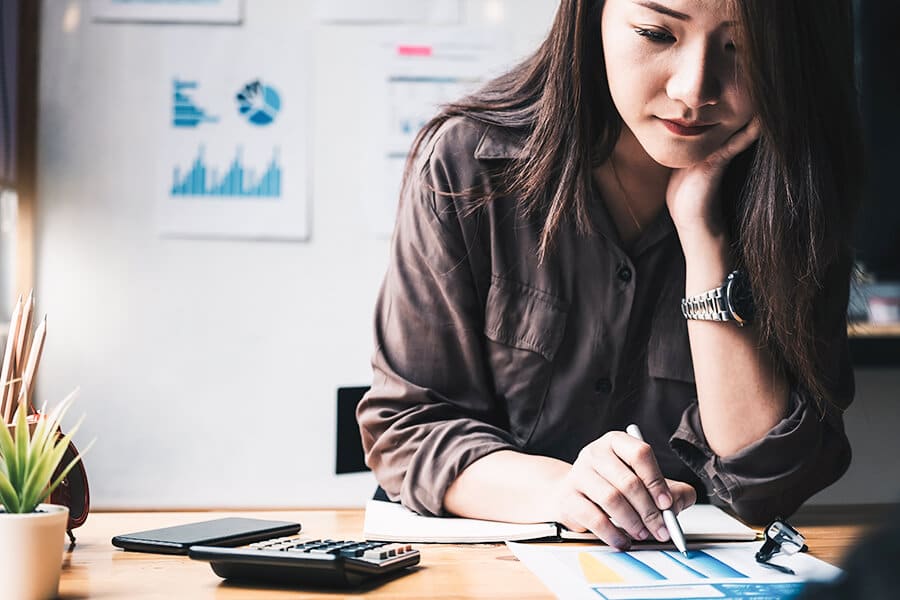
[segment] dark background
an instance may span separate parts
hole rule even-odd
[[[879,280],[900,280],[900,194],[898,190],[898,174],[900,170],[900,3],[895,0],[855,0],[857,64],[861,108],[867,155],[867,184],[855,236],[858,260]]]
[[[19,55],[18,49],[19,37],[19,0],[0,0],[0,186],[13,184],[15,179],[15,136],[17,116],[18,63]]]

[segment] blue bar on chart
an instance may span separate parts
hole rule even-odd
[[[691,559],[685,559],[679,552],[665,551],[639,551],[626,552],[579,552],[578,557],[579,566],[586,581],[593,584],[632,583],[649,583],[659,581],[697,582],[712,579],[746,579],[747,575],[705,552],[696,550],[690,552]]]
[[[184,81],[176,79],[173,82],[172,124],[176,127],[197,127],[200,123],[207,122],[217,122],[219,118],[210,115],[195,103],[188,93],[189,90],[195,90],[199,84],[195,81]]]
[[[262,175],[257,178],[252,168],[248,169],[244,166],[240,148],[222,176],[218,177],[218,169],[207,167],[204,156],[203,148],[201,147],[188,172],[183,174],[177,165],[173,171],[173,177],[170,192],[171,196],[201,196],[259,198],[277,198],[281,196],[281,168],[279,162],[279,152],[277,148],[273,150],[272,157]]]

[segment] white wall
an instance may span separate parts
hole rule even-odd
[[[309,243],[161,240],[154,230],[154,195],[150,189],[135,189],[131,182],[147,180],[147,161],[157,157],[162,125],[152,119],[169,92],[158,51],[162,28],[188,25],[92,24],[85,1],[44,0],[40,99],[39,202],[37,220],[37,292],[41,311],[48,313],[49,334],[39,381],[41,398],[56,401],[77,385],[82,393],[73,413],[88,413],[77,441],[98,440],[86,459],[95,507],[359,505],[373,492],[375,480],[369,475],[333,476],[336,387],[369,384],[373,302],[386,265],[387,242],[370,235],[360,198],[358,116],[367,93],[356,84],[362,80],[360,26],[314,25],[312,149],[312,239]],[[313,23],[313,1],[246,0],[244,27],[247,36],[275,36]],[[501,1],[517,53],[536,45],[550,23],[555,5],[544,0]],[[464,2],[464,22],[479,25],[484,19],[484,0]],[[81,15],[79,26],[67,34],[61,29],[72,10]]]
[[[37,219],[37,289],[40,311],[49,313],[49,334],[40,377],[40,398],[56,401],[77,385],[83,393],[73,412],[88,414],[77,441],[98,440],[86,459],[95,507],[315,506],[362,505],[375,483],[370,475],[333,476],[336,387],[368,384],[372,304],[386,264],[387,243],[370,235],[360,200],[358,120],[361,101],[360,27],[314,25],[312,162],[313,232],[309,243],[161,240],[154,231],[154,192],[130,185],[145,178],[146,162],[155,157],[161,125],[151,120],[165,75],[158,54],[161,26],[92,24],[84,1],[44,0],[40,101],[39,200]],[[900,498],[894,458],[897,454],[899,371],[862,373],[859,400],[848,414],[848,427],[858,449],[850,475],[815,500],[850,502],[885,501]],[[312,1],[247,0],[244,27],[249,37],[289,31],[312,22]],[[556,3],[543,0],[493,0],[502,6],[517,54],[534,46],[548,27]],[[465,22],[482,23],[487,0],[464,1]],[[80,24],[68,34],[61,30],[67,14],[80,14]]]

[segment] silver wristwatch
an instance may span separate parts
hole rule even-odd
[[[729,274],[725,282],[720,286],[697,295],[682,299],[681,303],[682,313],[686,319],[716,321],[722,322],[731,321],[742,327],[752,321],[753,313],[753,299],[748,279],[742,271],[737,270]]]

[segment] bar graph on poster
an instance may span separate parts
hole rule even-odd
[[[272,158],[264,172],[257,178],[253,170],[245,168],[239,151],[223,175],[219,176],[215,168],[206,165],[203,155],[203,148],[201,147],[196,158],[188,171],[182,174],[179,167],[175,167],[173,174],[171,196],[204,196],[246,198],[264,198],[277,199],[281,194],[281,169],[279,165],[277,149],[273,152]]]

